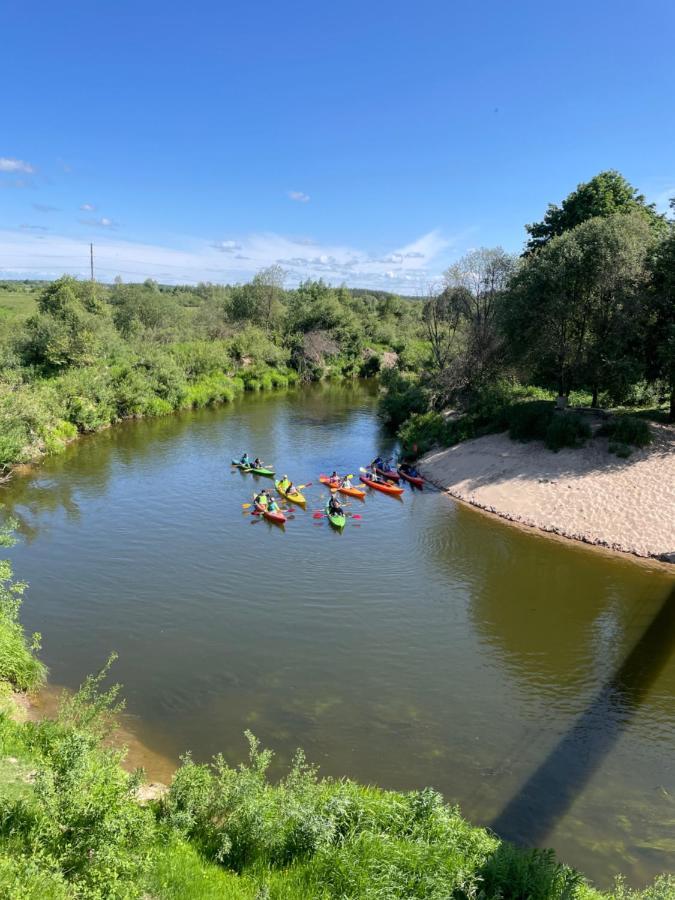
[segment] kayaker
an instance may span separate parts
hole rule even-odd
[[[378,455],[371,463],[370,467],[373,469],[379,468],[382,469],[384,468],[384,462],[381,456]]]
[[[333,515],[343,515],[343,509],[341,505],[336,496],[332,494],[329,501],[328,506],[329,513]]]
[[[240,460],[240,464],[243,466],[249,466],[249,457],[247,452],[244,452]]]
[[[287,493],[292,483],[289,479],[287,475],[284,475],[279,483],[279,487],[282,492]]]
[[[292,481],[287,479],[287,484],[283,489],[285,494],[289,495],[293,495],[298,493]]]
[[[279,506],[276,501],[275,497],[271,497],[267,507],[268,512],[274,513],[279,511]]]
[[[261,492],[256,495],[254,499],[254,503],[260,506],[267,506],[269,498],[268,499],[267,493],[264,488]]]
[[[263,463],[260,459],[259,457],[256,457],[253,464],[253,468],[261,468],[263,467]]]
[[[332,475],[330,477],[330,481],[333,482],[338,482],[340,481],[340,477],[336,471],[333,471]]]
[[[351,488],[352,486],[350,476],[346,476],[342,478],[341,483],[340,483],[342,488],[352,489]]]

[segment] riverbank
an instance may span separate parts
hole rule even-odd
[[[551,452],[540,442],[519,443],[510,439],[507,434],[494,434],[457,444],[444,450],[429,452],[420,462],[420,469],[428,479],[451,496],[512,522],[603,548],[675,563],[675,430],[673,426],[653,424],[653,443],[623,460],[608,453],[606,438],[596,437],[580,448]]]
[[[278,784],[268,779],[271,756],[248,731],[249,763],[232,769],[220,758],[212,768],[184,758],[170,788],[144,783],[120,770],[121,757],[101,743],[101,719],[108,705],[96,682],[54,718],[35,720],[27,696],[15,692],[0,705],[0,795],[4,804],[4,823],[0,830],[0,891],[1,895],[68,900],[83,896],[182,898],[228,897],[252,900],[261,896],[279,898],[388,896],[394,898],[437,898],[453,896],[535,896],[544,900],[667,900],[675,886],[671,876],[661,876],[645,891],[598,892],[572,869],[557,861],[552,851],[520,849],[484,829],[471,825],[433,789],[402,793],[345,780],[320,779],[299,750],[287,774]]]

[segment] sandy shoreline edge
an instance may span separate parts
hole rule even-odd
[[[602,549],[669,564],[675,563],[675,427],[653,424],[652,428],[654,439],[649,447],[636,451],[626,460],[608,453],[606,438],[594,437],[584,447],[552,453],[541,442],[517,443],[504,434],[489,435],[428,453],[420,460],[419,468],[429,481],[451,497],[516,525]]]

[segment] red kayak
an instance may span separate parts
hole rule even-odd
[[[419,476],[414,476],[410,474],[399,468],[399,473],[401,477],[410,483],[420,488],[423,488],[425,481],[423,477]]]
[[[282,525],[287,521],[285,516],[281,511],[271,512],[265,507],[259,504],[255,504],[255,512],[258,514],[262,514],[267,520],[277,524]]]
[[[384,470],[376,467],[374,471],[379,475],[383,477],[392,481],[398,482],[400,477],[399,473],[395,470]]]
[[[360,481],[372,488],[382,492],[398,496],[404,493],[404,489],[392,484],[384,484],[380,482],[377,482],[366,476],[362,475],[360,477]]]

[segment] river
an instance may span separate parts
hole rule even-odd
[[[326,775],[346,776],[392,788],[436,787],[473,822],[492,826],[507,837],[549,847],[605,887],[620,870],[637,886],[672,866],[675,852],[675,605],[672,576],[662,569],[528,533],[455,503],[436,491],[406,492],[403,501],[374,492],[350,508],[363,516],[340,533],[312,517],[325,494],[316,477],[331,468],[351,472],[394,444],[379,428],[374,385],[318,385],[276,394],[247,395],[229,406],[122,425],[73,443],[66,452],[1,488],[0,500],[20,521],[21,542],[9,552],[18,575],[31,583],[22,615],[28,629],[41,631],[52,683],[73,688],[116,649],[115,677],[122,682],[135,732],[149,747],[172,760],[188,748],[202,761],[221,750],[232,763],[243,759],[247,727],[275,751],[281,768],[299,745]],[[282,530],[241,511],[250,499],[255,480],[229,467],[229,459],[245,450],[259,455],[298,482],[312,481],[308,505]]]

